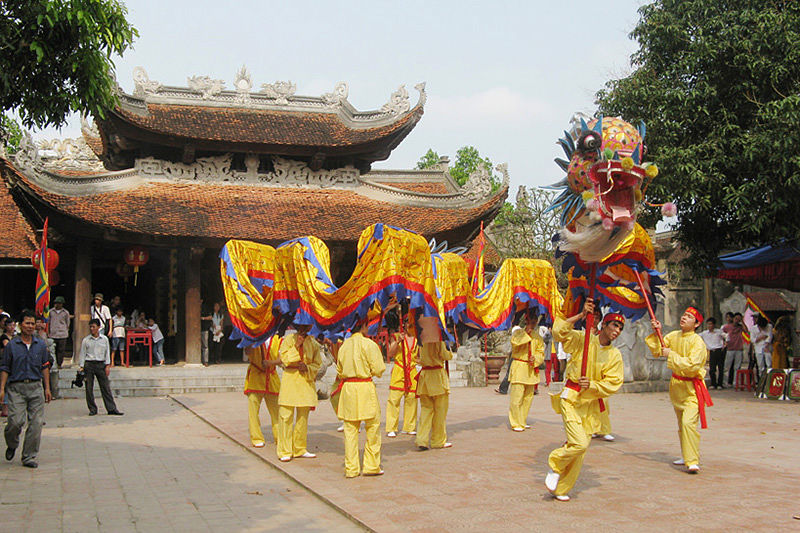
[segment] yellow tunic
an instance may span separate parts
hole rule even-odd
[[[699,446],[700,436],[697,426],[699,418],[698,398],[692,381],[677,380],[673,377],[670,382],[670,397],[677,417],[682,454],[686,466],[699,465]],[[705,367],[708,356],[708,351],[705,344],[700,336],[694,332],[684,332],[677,330],[664,335],[665,346],[670,349],[667,360],[667,366],[676,375],[683,377],[704,379],[706,374]],[[661,346],[657,336],[653,334],[646,338],[646,343],[654,355],[661,355]]]
[[[445,361],[452,360],[452,354],[446,347],[444,342],[424,343],[419,353],[419,361],[422,368],[419,375],[417,387],[417,396],[436,396],[444,394],[449,394],[449,378],[444,367]]]
[[[590,381],[590,387],[582,391],[576,391],[571,388],[565,387],[561,395],[553,397],[553,406],[561,414],[568,443],[550,453],[548,462],[552,470],[560,475],[554,494],[563,496],[573,487],[580,473],[585,454],[588,448],[600,410],[599,400],[613,394],[621,387],[624,377],[624,370],[622,357],[618,349],[612,346],[601,346],[596,335],[590,335],[587,359],[587,376]],[[583,355],[584,331],[574,331],[569,323],[556,317],[552,330],[554,341],[562,343],[565,350],[571,354],[565,373],[565,378],[575,383],[579,382]]]
[[[277,396],[279,394],[281,381],[274,366],[267,367],[265,371],[261,365],[261,361],[275,360],[279,360],[279,356],[278,352],[281,341],[279,337],[276,335],[271,338],[269,342],[261,345],[255,348],[248,348],[244,350],[248,358],[250,363],[246,374],[244,394],[255,393],[268,394]]]
[[[527,385],[535,385],[539,383],[539,373],[538,368],[544,361],[544,342],[535,330],[532,337],[524,329],[518,328],[512,334],[511,342],[512,348],[512,360],[509,375],[509,383],[519,383]]]
[[[368,379],[372,377],[380,377],[386,369],[379,346],[373,341],[365,337],[360,333],[356,333],[344,341],[338,353],[337,372],[344,382],[339,400],[337,416],[342,420],[349,421],[367,420],[380,415],[376,390],[372,381],[354,382],[348,382],[347,379]]]
[[[415,368],[419,361],[419,349],[416,338],[409,339],[405,334],[397,333],[394,338],[400,343],[394,359],[394,364],[392,370],[390,384],[390,389],[403,391],[412,393],[416,391],[418,376]],[[408,385],[406,388],[406,375],[408,375]]]
[[[295,344],[296,334],[288,334],[280,345],[279,354],[284,370],[280,388],[278,402],[280,406],[301,407],[317,407],[317,395],[315,385],[316,374],[322,363],[319,343],[308,335],[302,344],[303,352],[302,357]],[[296,368],[287,368],[290,364],[302,361],[307,365],[306,371],[302,372]]]

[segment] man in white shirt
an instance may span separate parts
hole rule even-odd
[[[107,335],[110,331],[110,325],[109,323],[112,317],[108,306],[103,305],[103,293],[96,293],[94,296],[94,302],[90,309],[91,319],[95,319],[98,320],[100,326],[99,335]]]
[[[94,318],[89,321],[90,334],[83,338],[78,356],[78,362],[79,370],[85,371],[85,394],[89,415],[93,416],[97,414],[97,406],[94,399],[93,388],[95,378],[97,378],[105,407],[109,415],[124,415],[117,408],[110,387],[108,377],[110,373],[110,345],[107,337],[100,334],[100,321]]]
[[[773,335],[772,326],[763,315],[758,315],[755,326],[750,329],[751,342],[753,343],[754,354],[758,370],[759,377],[763,375],[767,368],[771,367],[771,346]]]
[[[725,356],[725,344],[727,340],[727,334],[721,329],[716,328],[716,318],[710,317],[706,322],[707,329],[699,334],[706,346],[709,352],[709,361],[710,387],[717,389],[723,389],[724,364]]]

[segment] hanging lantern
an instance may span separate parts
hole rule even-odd
[[[47,247],[47,262],[46,267],[48,271],[52,271],[58,266],[59,262],[59,254],[53,249]],[[32,266],[35,268],[39,268],[40,250],[36,250],[32,255],[31,260]]]
[[[52,286],[57,286],[60,282],[60,275],[58,271],[56,270],[51,270],[49,273],[49,284],[52,288]]]
[[[125,249],[123,258],[126,264],[133,267],[134,277],[134,284],[136,287],[138,280],[138,273],[139,267],[145,265],[149,260],[149,252],[146,248],[139,246],[133,246]]]

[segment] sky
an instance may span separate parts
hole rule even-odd
[[[454,160],[457,149],[470,144],[495,163],[508,162],[513,200],[518,186],[542,186],[560,180],[563,173],[552,160],[562,155],[556,143],[575,111],[595,112],[594,95],[610,79],[622,77],[631,72],[629,57],[638,47],[628,36],[636,24],[642,0],[570,1],[428,1],[386,2],[381,0],[322,2],[298,0],[289,2],[251,1],[224,2],[201,0],[127,0],[128,19],[141,33],[131,49],[115,61],[118,82],[126,92],[133,92],[133,68],[143,66],[151,79],[166,85],[187,86],[187,77],[201,74],[224,80],[231,90],[236,72],[245,64],[257,89],[262,84],[286,79],[296,83],[298,95],[317,96],[330,91],[339,80],[349,83],[349,100],[359,111],[380,108],[400,85],[406,85],[413,106],[419,94],[412,87],[424,80],[428,96],[423,118],[387,160],[373,164],[373,168],[411,169],[429,148]],[[46,130],[36,135],[41,138],[80,136],[79,121],[75,118],[60,132]]]

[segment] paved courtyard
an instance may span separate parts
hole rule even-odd
[[[60,400],[48,406],[39,470],[31,471],[15,463],[0,463],[0,522],[5,530],[62,531],[260,531],[274,529],[293,531],[372,529],[378,531],[497,531],[521,528],[526,531],[633,530],[680,531],[692,526],[708,532],[738,529],[763,531],[800,530],[800,501],[795,492],[800,471],[800,404],[754,399],[749,394],[713,390],[715,406],[709,409],[709,429],[702,431],[700,475],[690,476],[669,463],[679,454],[675,418],[666,393],[620,394],[611,400],[616,443],[593,441],[570,503],[552,501],[543,486],[547,454],[564,440],[559,417],[552,413],[546,396],[536,396],[529,422],[534,428],[521,434],[509,431],[506,418],[507,398],[486,389],[453,389],[447,431],[454,448],[417,452],[411,437],[383,438],[384,477],[343,478],[343,444],[330,404],[324,401],[310,417],[309,448],[318,458],[279,463],[272,446],[256,450],[248,444],[245,397],[240,393],[195,394],[164,398],[120,398],[125,417],[85,417],[85,404],[79,400]],[[271,433],[264,417],[265,435]]]

